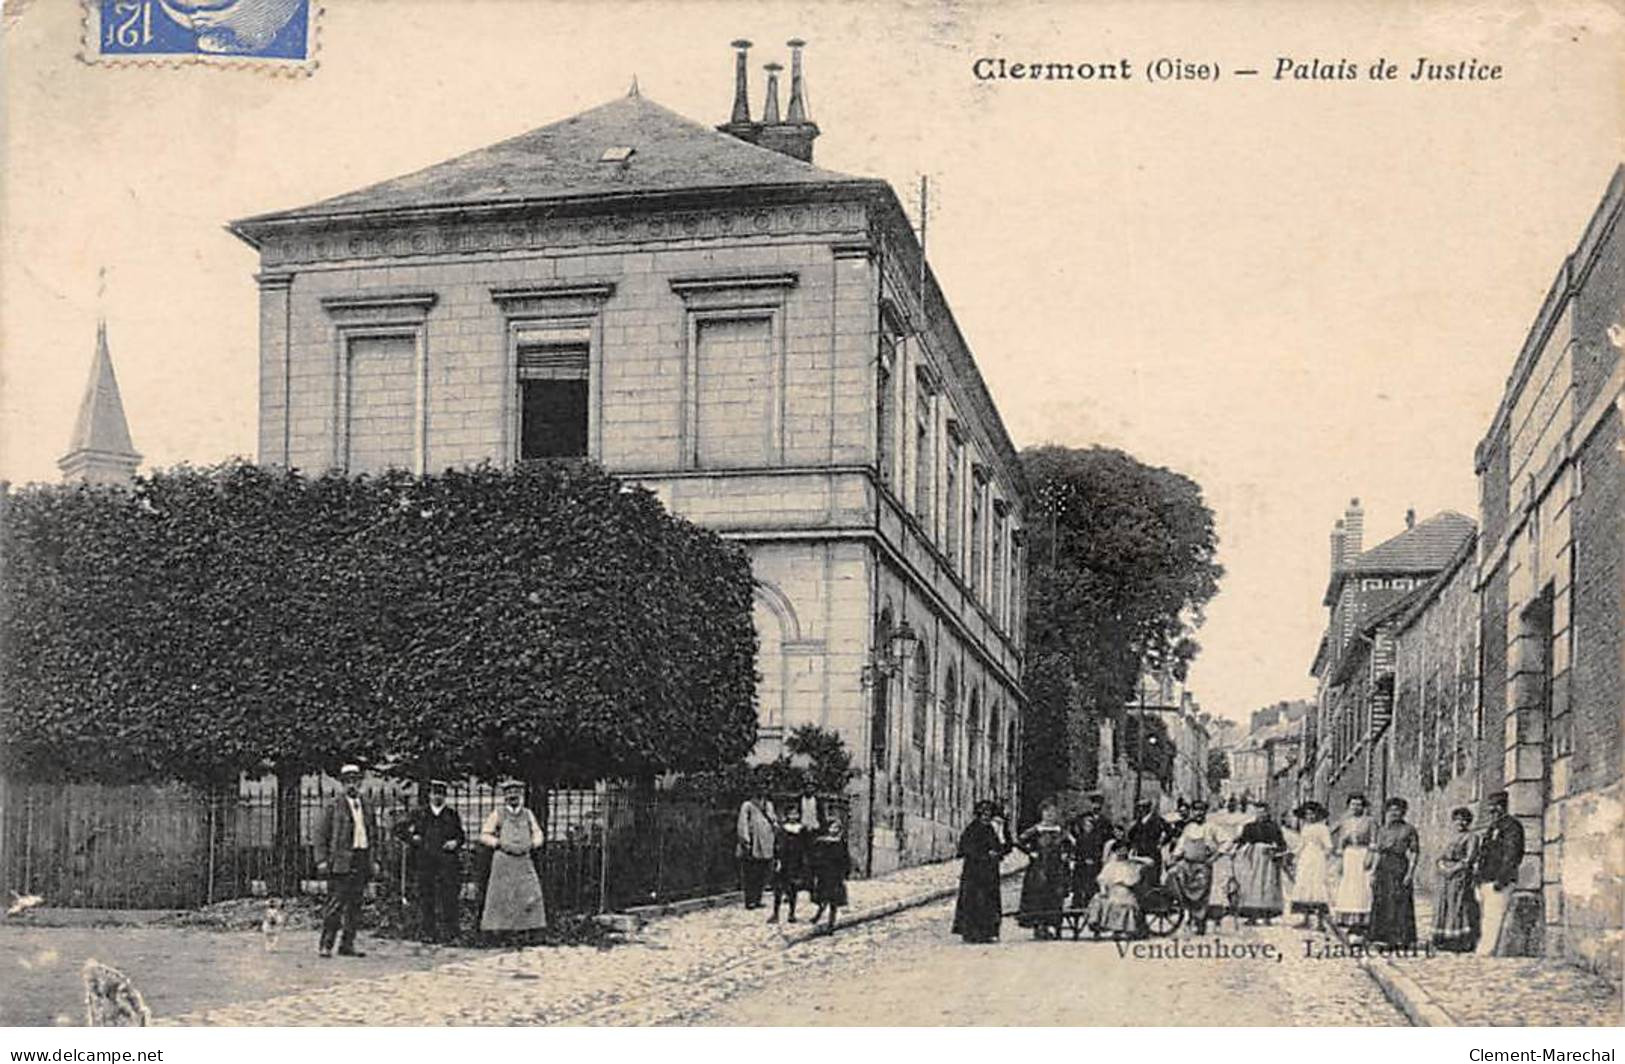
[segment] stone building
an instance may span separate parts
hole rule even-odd
[[[469,463],[585,458],[653,491],[670,510],[747,546],[757,581],[759,756],[777,755],[787,731],[805,722],[837,729],[857,757],[852,830],[859,865],[874,871],[949,855],[975,797],[1013,794],[1022,696],[1022,480],[1015,450],[894,191],[886,182],[828,171],[811,163],[818,128],[806,113],[799,42],[793,42],[789,103],[781,118],[777,69],[770,67],[763,120],[751,119],[745,47],[738,48],[731,120],[713,129],[673,113],[637,93],[421,171],[304,207],[239,220],[230,228],[260,255],[260,461],[312,469],[437,471]]]
[[[1406,530],[1369,550],[1362,550],[1364,514],[1355,498],[1331,535],[1331,576],[1323,601],[1329,618],[1310,673],[1319,681],[1312,725],[1305,732],[1301,795],[1322,800],[1337,815],[1351,794],[1362,793],[1375,803],[1388,793],[1388,725],[1391,719],[1393,688],[1393,629],[1405,600],[1427,584],[1453,560],[1474,531],[1474,523],[1463,515],[1447,510],[1417,524],[1413,511],[1406,514]]]
[[[1625,601],[1625,519],[1621,478],[1621,398],[1625,391],[1625,277],[1620,220],[1625,197],[1625,166],[1615,173],[1575,249],[1563,263],[1515,360],[1501,401],[1475,456],[1482,524],[1477,577],[1481,614],[1483,731],[1491,744],[1480,766],[1482,792],[1508,790],[1511,812],[1523,820],[1529,846],[1511,919],[1528,934],[1528,949],[1567,956],[1619,977],[1621,963],[1622,874],[1621,707],[1625,700]]]
[[[1387,792],[1405,798],[1410,804],[1409,820],[1418,830],[1423,848],[1420,868],[1430,871],[1455,832],[1449,814],[1464,805],[1481,815],[1484,794],[1482,764],[1500,758],[1500,739],[1488,735],[1479,694],[1478,598],[1475,591],[1477,536],[1470,536],[1453,559],[1433,580],[1404,600],[1391,626],[1393,661],[1392,740],[1385,748]],[[1424,874],[1417,886],[1431,891],[1433,878]]]

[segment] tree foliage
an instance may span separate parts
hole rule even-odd
[[[285,776],[355,759],[392,763],[401,771],[549,778],[644,775],[728,764],[755,744],[754,651],[749,562],[740,550],[664,511],[653,497],[585,464],[529,465],[510,471],[482,468],[433,476],[320,477],[235,463],[207,470],[182,468],[137,479],[129,490],[68,485],[33,487],[6,495],[0,531],[0,723],[9,767],[71,778],[217,781],[269,769]]]
[[[1228,754],[1224,749],[1209,749],[1208,754],[1208,762],[1206,768],[1206,777],[1209,790],[1211,794],[1219,794],[1224,781],[1231,778],[1231,771]]]
[[[1201,648],[1191,636],[1222,577],[1213,515],[1195,481],[1171,470],[1149,466],[1118,450],[1043,446],[1022,452],[1028,484],[1029,582],[1027,625],[1029,715],[1025,732],[1025,751],[1036,759],[1024,762],[1024,794],[1035,800],[1071,771],[1051,762],[1067,748],[1065,722],[1070,713],[1120,716],[1143,669],[1165,669],[1180,677]]]

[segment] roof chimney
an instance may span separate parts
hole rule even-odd
[[[737,39],[730,43],[736,50],[735,81],[735,91],[730,125],[750,124],[750,109],[748,99],[747,64],[748,60],[748,51],[752,44],[748,39]]]
[[[764,105],[763,120],[764,125],[778,124],[780,120],[778,96],[778,80],[782,65],[776,62],[771,62],[763,66],[768,78],[766,100]]]
[[[1335,522],[1334,529],[1330,535],[1330,552],[1331,570],[1333,577],[1341,569],[1344,561],[1346,536],[1345,531],[1344,521],[1340,519]]]
[[[805,95],[802,64],[802,50],[806,42],[799,38],[793,38],[786,43],[791,50],[791,93],[788,110],[787,121],[791,123],[808,123],[806,111]]]
[[[759,128],[759,138],[756,142],[762,146],[805,162],[812,162],[813,140],[820,134],[817,125],[808,119],[802,65],[802,50],[806,42],[796,37],[787,42],[792,54],[790,98],[784,122],[777,120],[775,82],[770,73],[770,93],[772,94],[774,113],[765,120],[769,124]]]
[[[1412,508],[1407,508],[1405,515],[1405,523],[1408,530],[1415,527],[1416,519],[1416,511]]]
[[[1364,513],[1358,497],[1352,498],[1345,514],[1344,524],[1345,528],[1345,541],[1344,556],[1345,560],[1351,560],[1363,552],[1363,523]]]

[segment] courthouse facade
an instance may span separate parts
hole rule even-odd
[[[713,129],[675,114],[637,93],[425,170],[305,207],[237,221],[231,229],[260,253],[260,461],[357,473],[397,466],[426,474],[470,463],[585,458],[652,490],[670,510],[747,546],[757,581],[759,757],[775,756],[792,727],[812,722],[843,734],[861,769],[853,784],[854,855],[874,872],[947,855],[977,796],[1012,798],[1019,738],[1023,538],[1018,457],[893,190],[886,182],[837,174],[810,163],[817,128],[806,115],[798,55],[783,120],[773,77],[762,121],[751,120],[741,49],[732,119]]]

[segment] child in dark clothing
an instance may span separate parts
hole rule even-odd
[[[812,840],[808,855],[813,884],[812,897],[817,906],[813,920],[816,925],[827,908],[829,916],[823,934],[833,933],[839,908],[848,903],[846,880],[851,868],[850,856],[841,821],[837,816],[831,815],[822,833]]]
[[[769,923],[778,923],[781,905],[788,900],[788,922],[797,922],[796,909],[798,894],[805,889],[811,894],[811,884],[808,863],[809,832],[802,822],[800,809],[792,804],[786,811],[784,822],[776,827],[775,864],[773,883],[774,902],[772,915],[768,919]]]

